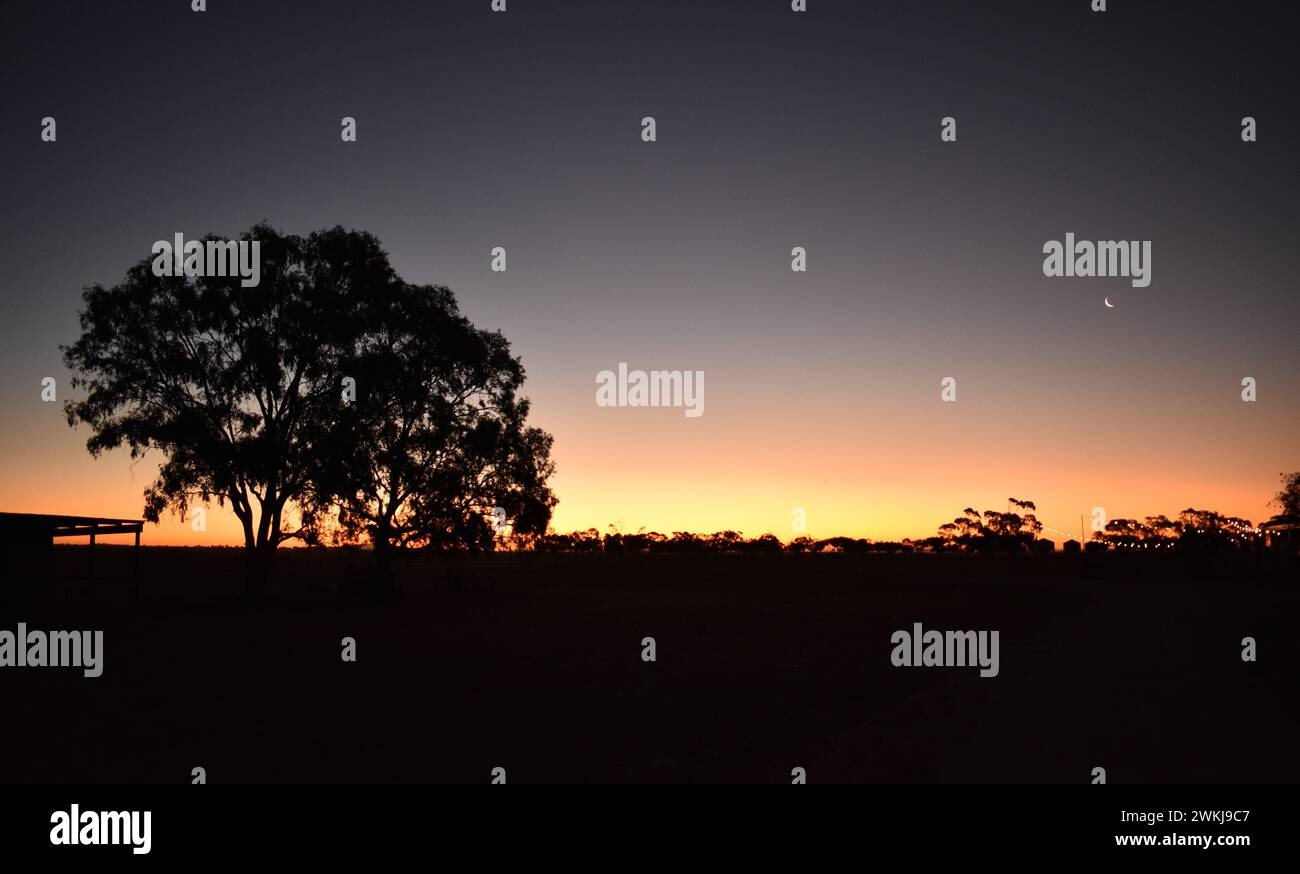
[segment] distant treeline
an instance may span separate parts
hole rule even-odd
[[[1258,545],[1262,536],[1249,520],[1224,515],[1214,511],[1189,508],[1172,520],[1162,515],[1147,517],[1143,520],[1127,519],[1112,519],[1106,523],[1104,530],[1093,535],[1092,542],[1116,548],[1167,548],[1176,546],[1215,549],[1238,549]]]
[[[771,533],[751,538],[731,529],[708,534],[610,531],[603,534],[595,528],[567,533],[550,533],[514,542],[514,547],[540,551],[606,553],[670,553],[679,554],[724,553],[774,554],[779,553],[1004,553],[1053,551],[1058,542],[1040,537],[1043,525],[1033,516],[1033,502],[1012,500],[1010,505],[1021,512],[966,509],[961,517],[939,527],[938,534],[929,538],[880,541],[845,536],[816,539],[803,535],[784,542]],[[1101,531],[1093,532],[1085,546],[1088,551],[1131,548],[1184,549],[1218,551],[1251,548],[1262,544],[1261,534],[1248,520],[1190,507],[1173,520],[1163,515],[1136,519],[1108,520]],[[1078,549],[1079,541],[1070,541]]]
[[[838,537],[817,540],[807,537],[799,537],[785,543],[771,533],[749,539],[735,531],[722,531],[709,534],[678,532],[668,535],[657,532],[622,533],[614,532],[603,534],[593,528],[568,534],[552,533],[534,539],[527,545],[538,551],[576,552],[696,554],[705,553],[806,553],[829,552],[859,553],[872,552],[914,552],[917,548],[910,542],[883,542],[858,538]]]

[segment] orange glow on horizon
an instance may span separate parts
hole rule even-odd
[[[552,521],[552,530],[693,531],[737,530],[750,537],[771,533],[780,538],[849,536],[881,540],[928,537],[966,508],[1004,510],[1008,496],[1035,501],[1045,537],[1060,541],[1077,534],[1094,506],[1104,506],[1108,518],[1174,517],[1187,506],[1210,509],[1260,522],[1276,511],[1267,505],[1275,492],[1284,453],[1233,456],[1215,452],[1212,435],[1204,448],[1188,442],[1112,458],[1104,445],[1074,457],[1050,449],[1009,446],[1006,451],[985,450],[950,427],[915,429],[864,421],[830,436],[805,434],[797,420],[782,421],[762,435],[745,426],[738,413],[707,416],[683,426],[680,412],[652,410],[585,421],[538,422],[554,434],[557,472],[551,483],[560,500]],[[24,457],[11,436],[3,447],[8,471],[0,492],[0,508],[7,511],[140,518],[143,491],[157,470],[153,457],[132,463],[124,450],[93,459],[85,452],[82,434],[63,427],[61,439],[45,441],[41,453]],[[242,545],[242,530],[234,513],[214,502],[207,507],[206,531],[172,515],[144,529],[145,545]],[[806,531],[793,528],[795,507],[806,511]],[[847,452],[855,442],[873,447],[872,452]]]

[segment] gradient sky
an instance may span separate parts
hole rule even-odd
[[[765,532],[791,538],[791,507],[805,507],[811,536],[923,537],[968,506],[1003,509],[1007,495],[1035,500],[1044,524],[1077,532],[1081,515],[1100,504],[1113,519],[1207,507],[1261,521],[1282,471],[1300,468],[1300,367],[1297,222],[1296,14],[1266,3],[1115,2],[1101,15],[1087,1],[875,3],[815,0],[799,15],[784,0],[612,2],[510,0],[507,14],[491,14],[488,2],[243,2],[215,0],[199,15],[185,2],[50,2],[7,8],[3,40],[0,374],[0,510],[136,517],[156,464],[117,453],[92,460],[58,405],[40,402],[41,377],[67,381],[58,346],[75,340],[81,288],[115,282],[161,238],[236,233],[263,218],[295,234],[338,223],[376,233],[406,280],[450,285],[477,326],[502,330],[526,366],[534,422],[555,435],[556,527]],[[1070,231],[1080,239],[1151,239],[1154,281],[1145,289],[1121,279],[1045,279],[1041,245]],[[634,367],[705,371],[705,414],[595,406],[595,375],[623,361]],[[145,531],[145,543],[236,543],[234,514],[215,509],[203,534],[175,519]],[[1258,118],[1259,142],[1240,142],[1241,116]],[[940,143],[939,120],[957,118],[959,142]],[[358,143],[340,142],[340,117],[357,118]],[[507,247],[509,272],[489,271],[490,249]],[[57,117],[58,143],[40,142],[40,119]],[[788,269],[794,245],[808,248],[808,273]],[[657,118],[658,143],[640,142],[640,119]],[[957,378],[958,402],[940,402],[939,380]],[[1258,380],[1258,402],[1240,401],[1244,376]]]

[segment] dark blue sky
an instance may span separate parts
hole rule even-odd
[[[160,238],[240,231],[262,218],[295,233],[338,223],[375,232],[406,279],[451,285],[475,323],[504,331],[526,364],[537,423],[556,434],[560,528],[593,524],[781,529],[792,505],[813,507],[809,526],[824,533],[923,535],[979,496],[1018,488],[1063,522],[1107,501],[1129,514],[1178,511],[1184,499],[1259,518],[1281,466],[1295,467],[1300,405],[1296,225],[1296,14],[1275,3],[1115,2],[1101,15],[1086,0],[879,3],[815,0],[799,15],[785,1],[511,2],[502,16],[484,0],[444,2],[212,2],[202,15],[182,1],[12,4],[5,11],[0,149],[3,291],[0,467],[5,509],[26,509],[43,482],[63,511],[133,513],[147,475],[118,459],[91,463],[53,405],[39,404],[40,377],[66,378],[57,346],[73,341],[81,287],[113,283]],[[618,364],[706,371],[709,412],[700,418],[594,406],[594,374]],[[1070,231],[1082,239],[1151,239],[1154,282],[1141,290],[1120,279],[1045,280],[1040,246]],[[936,407],[938,379],[957,376],[962,398],[951,410]],[[1259,404],[1243,409],[1236,387],[1247,374],[1260,382]],[[789,250],[808,247],[809,273],[790,273]],[[1258,118],[1259,142],[1240,142],[1241,116]],[[488,271],[491,248],[508,249],[509,273]],[[939,142],[939,119],[957,118],[958,143]],[[339,142],[340,117],[357,118],[358,142]],[[40,118],[57,117],[58,143],[40,142]],[[641,143],[640,119],[656,116],[659,142]]]

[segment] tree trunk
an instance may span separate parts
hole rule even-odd
[[[274,550],[263,545],[246,551],[245,586],[245,599],[254,604],[262,603],[266,600],[269,590],[269,581],[272,561],[274,554]]]
[[[394,548],[391,542],[391,530],[382,519],[373,536],[373,548],[375,560],[375,574],[372,582],[371,593],[376,601],[390,600],[396,593],[395,576],[393,566]]]

